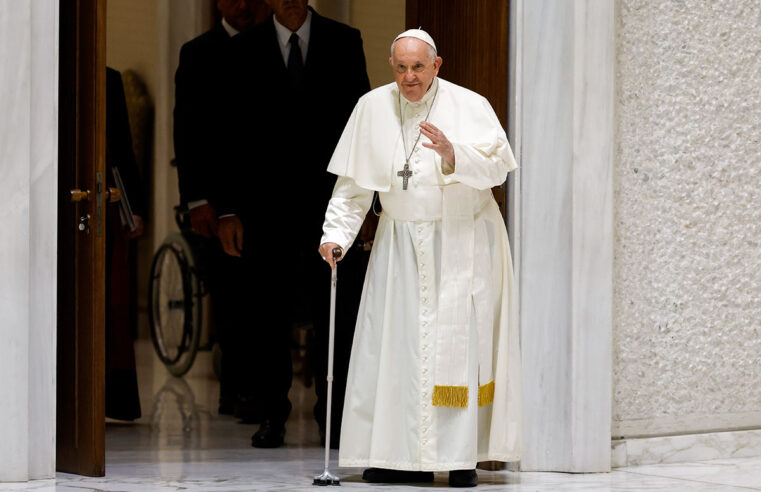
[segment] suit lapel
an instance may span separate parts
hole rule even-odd
[[[213,30],[213,35],[214,39],[218,42],[222,42],[230,39],[230,37],[225,29],[221,23],[217,23]]]

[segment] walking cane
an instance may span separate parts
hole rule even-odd
[[[324,472],[320,475],[314,478],[313,485],[326,486],[331,485],[340,486],[340,479],[329,471],[331,427],[332,397],[334,350],[335,320],[336,293],[337,283],[337,261],[342,256],[342,251],[339,247],[332,250],[333,255],[334,267],[331,274],[330,320],[329,321],[329,343],[328,352],[327,395],[325,437],[325,465]]]

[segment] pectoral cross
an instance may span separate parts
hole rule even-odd
[[[409,178],[413,175],[413,173],[409,168],[409,164],[410,163],[406,162],[403,170],[398,172],[397,175],[398,176],[403,178],[403,190],[407,190],[408,186],[408,182]]]

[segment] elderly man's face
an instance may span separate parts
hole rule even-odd
[[[403,96],[413,102],[420,100],[431,86],[433,80],[437,75],[443,59],[439,57],[432,58],[431,46],[421,40],[411,37],[406,37],[395,41],[393,55],[389,59],[397,85]]]
[[[266,0],[267,4],[272,8],[278,21],[279,22],[293,31],[298,30],[301,26],[306,18],[308,7],[308,0]]]
[[[217,0],[217,7],[223,16],[231,26],[240,31],[244,30],[256,23],[263,21],[271,12],[264,0]]]

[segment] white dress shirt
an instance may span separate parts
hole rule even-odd
[[[289,43],[292,31],[278,22],[277,17],[273,16],[274,23],[282,56],[285,64],[287,67],[291,46]],[[295,32],[299,38],[299,46],[302,56],[302,62],[306,63],[311,26],[312,12],[308,10],[306,19],[300,28]]]
[[[221,22],[223,27],[230,37],[233,37],[239,33],[239,31],[233,27],[228,23],[224,17],[223,17]]]

